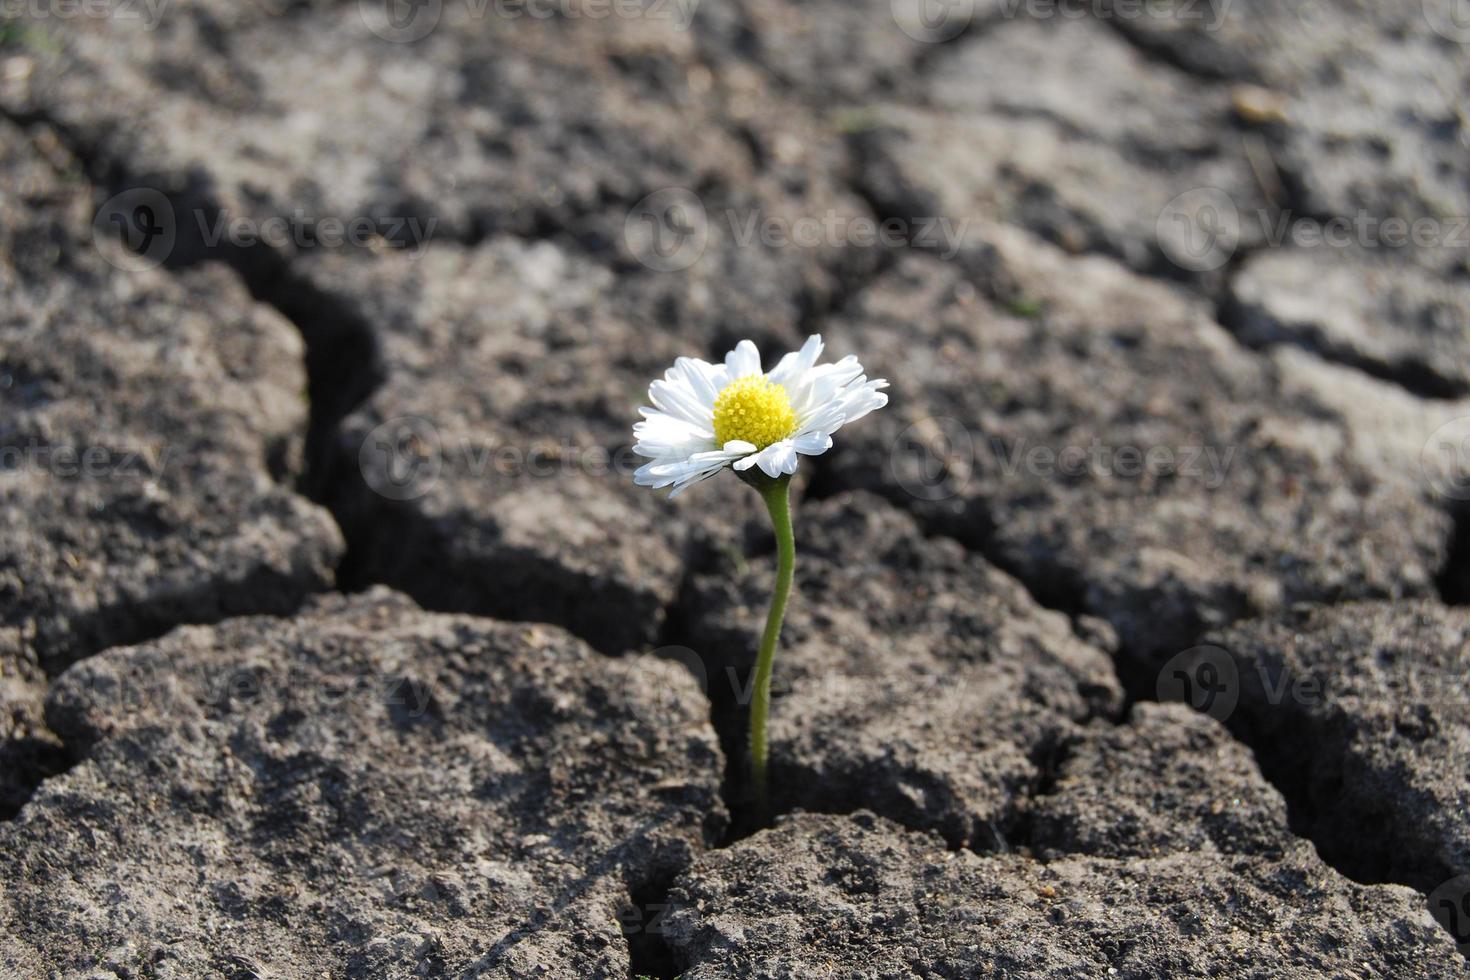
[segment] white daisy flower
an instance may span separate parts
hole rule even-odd
[[[750,340],[742,340],[720,365],[689,357],[679,358],[661,381],[652,382],[648,395],[654,407],[639,409],[644,419],[634,425],[635,452],[652,460],[635,471],[636,484],[655,488],[672,487],[671,498],[729,466],[740,472],[757,465],[772,480],[796,472],[800,455],[818,456],[830,448],[835,430],[887,404],[885,379],[868,380],[858,359],[851,355],[833,364],[816,365],[824,347],[820,335],[812,335],[799,351],[786,354],[771,372],[763,373],[757,348]]]

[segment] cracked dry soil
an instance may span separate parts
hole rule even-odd
[[[0,19],[0,977],[38,977],[1456,977],[1470,974],[1470,511],[1470,240],[1470,58],[1454,2],[1242,0],[1170,6],[965,3],[935,27],[898,1],[770,0],[623,7],[603,18],[437,2],[424,32],[389,29],[374,2],[197,0],[90,16],[44,1]],[[745,803],[742,711],[773,564],[771,537],[748,489],[719,479],[672,503],[631,485],[625,448],[646,385],[680,354],[712,355],[748,336],[770,356],[816,331],[890,380],[892,401],[802,472],[796,597],[779,652],[772,740],[777,817],[764,827]],[[698,204],[699,253],[673,270],[651,260],[634,227],[670,192]],[[1199,251],[1179,208],[1199,201],[1234,211],[1234,234]],[[774,234],[807,220],[830,231],[810,241]],[[357,220],[375,234],[341,242],[331,229]],[[901,232],[875,245],[852,230],[885,225]],[[1350,226],[1341,244],[1299,232]]]

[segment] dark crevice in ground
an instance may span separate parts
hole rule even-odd
[[[217,227],[219,214],[195,179],[171,195],[177,239],[162,265],[175,272],[212,259],[234,267],[255,298],[274,307],[299,327],[304,322],[314,325],[301,331],[307,342],[311,416],[306,441],[306,471],[299,489],[308,490],[315,476],[310,462],[319,458],[323,438],[344,412],[353,377],[361,366],[364,333],[327,314],[323,300],[287,274],[284,260],[261,246],[253,249],[208,247],[200,229]],[[197,589],[99,609],[69,624],[65,647],[44,651],[40,664],[52,679],[72,664],[112,647],[150,643],[182,625],[210,625],[240,614],[293,615],[310,597],[313,591],[262,567],[241,581],[208,580]],[[131,175],[40,114],[5,116],[28,133],[42,126],[57,137],[68,154],[77,161],[99,200],[132,188],[172,186],[167,180]],[[65,772],[78,762],[67,749],[33,739],[5,746],[5,755],[35,762],[25,780],[31,792],[44,780]],[[285,477],[289,447],[284,443],[269,447],[265,464],[275,480]],[[0,804],[0,819],[11,817],[25,800],[19,799]]]
[[[65,773],[81,761],[62,744],[51,739],[32,735],[0,741],[0,767],[21,777],[7,785],[4,792],[0,792],[0,822],[11,820],[42,783],[51,778]]]
[[[1456,873],[1447,866],[1426,867],[1406,857],[1393,834],[1390,813],[1363,807],[1361,801],[1344,801],[1343,774],[1347,763],[1340,734],[1289,713],[1281,706],[1267,704],[1259,708],[1274,720],[1269,732],[1253,723],[1252,712],[1238,708],[1223,723],[1229,734],[1251,751],[1264,778],[1286,801],[1289,831],[1312,844],[1327,865],[1350,880],[1365,884],[1401,884],[1426,894]],[[1079,624],[1096,614],[1082,606],[1083,583],[1065,575],[1039,579],[1016,567],[985,542],[960,542],[1021,582],[1041,606],[1067,614],[1084,640],[1089,638]],[[1158,665],[1133,654],[1125,647],[1112,651],[1113,668],[1125,694],[1124,708],[1113,724],[1127,724],[1137,704],[1160,702]],[[1455,546],[1439,583],[1447,602],[1470,603],[1470,506],[1459,510]],[[1048,795],[1070,749],[1063,742],[1053,756],[1038,761],[1043,776],[1030,798]],[[1017,843],[1030,846],[1030,823],[1023,818]],[[1202,643],[1208,630],[1179,645],[1180,651]],[[1379,847],[1364,849],[1364,839],[1376,840]]]
[[[964,529],[957,529],[931,521],[925,522],[927,534],[950,538],[1017,581],[1039,607],[1066,616],[1074,634],[1081,640],[1108,653],[1125,698],[1117,716],[1108,720],[1115,724],[1125,724],[1137,702],[1156,700],[1156,676],[1142,666],[1146,661],[1112,635],[1101,636],[1099,631],[1110,633],[1105,617],[1089,607],[1086,597],[1087,585],[1081,574],[1057,567],[1044,576],[1020,564],[998,546],[988,531],[994,523],[988,516]]]
[[[1413,359],[1390,361],[1374,358],[1332,342],[1317,331],[1296,323],[1291,333],[1283,334],[1267,322],[1265,314],[1241,302],[1227,285],[1216,305],[1215,318],[1243,347],[1264,353],[1281,346],[1297,347],[1323,361],[1357,371],[1380,381],[1393,385],[1422,400],[1433,401],[1451,401],[1463,398],[1470,392],[1464,385],[1434,370],[1429,364]],[[1233,282],[1233,275],[1226,282]]]
[[[278,311],[298,332],[304,341],[309,415],[305,439],[304,466],[292,489],[325,508],[341,523],[337,507],[342,479],[359,479],[357,473],[346,473],[336,446],[337,426],[378,387],[383,375],[375,336],[357,312],[294,273],[288,256],[266,245],[239,246],[223,239],[212,245],[198,233],[199,226],[212,228],[224,218],[218,208],[203,194],[184,196],[173,202],[176,213],[201,215],[199,222],[178,221],[179,238],[163,266],[176,272],[213,260],[235,270],[255,300]],[[347,550],[336,571],[339,587],[350,582],[362,588],[370,584],[357,571],[359,542],[342,527]],[[115,189],[142,186],[167,186],[161,180],[120,176],[110,185]]]
[[[101,608],[84,620],[70,623],[70,644],[62,649],[59,644],[46,644],[52,655],[41,657],[41,666],[52,680],[73,664],[113,647],[136,645],[156,640],[180,625],[211,625],[238,615],[293,615],[313,594],[266,568],[257,568],[246,578],[228,581],[213,579],[202,582],[200,588],[127,601]],[[237,600],[235,596],[248,596],[248,601]]]
[[[1252,79],[1224,64],[1213,67],[1185,56],[1178,47],[1168,43],[1174,33],[1189,28],[1177,28],[1160,32],[1160,39],[1156,40],[1146,31],[1132,29],[1126,13],[1117,8],[1106,10],[1095,4],[1091,9],[1098,19],[1141,56],[1148,61],[1165,66],[1208,83],[1246,82]],[[1193,11],[1201,22],[1215,23],[1218,13],[1212,3],[1185,4],[1173,15],[1183,18]],[[1227,8],[1231,0],[1222,0]],[[1136,6],[1134,16],[1138,16]]]
[[[747,791],[746,756],[747,742],[741,693],[748,678],[738,678],[735,668],[699,650],[692,621],[700,613],[694,583],[696,576],[715,567],[714,556],[694,556],[685,566],[685,575],[677,599],[668,607],[658,642],[660,651],[669,658],[678,660],[691,670],[708,701],[710,722],[719,740],[725,764],[721,785],[721,797],[731,817],[725,835],[717,846],[723,847],[748,834],[757,819]],[[752,626],[752,637],[757,636],[757,624]]]
[[[339,576],[339,587],[355,592],[380,583],[408,595],[425,610],[467,614],[512,621],[544,623],[563,627],[603,654],[617,656],[647,645],[647,624],[656,622],[661,611],[657,600],[648,592],[591,571],[577,571],[535,550],[506,546],[487,556],[457,557],[452,553],[460,536],[491,532],[455,526],[452,519],[426,515],[419,509],[376,496],[366,486],[342,493],[347,480],[359,480],[352,459],[345,452],[337,465],[355,472],[341,479],[336,496],[326,498],[349,542],[349,561]]]
[[[1252,752],[1266,781],[1280,793],[1287,806],[1289,828],[1293,834],[1312,843],[1327,864],[1347,878],[1365,884],[1396,883],[1427,892],[1453,875],[1449,869],[1407,867],[1391,834],[1387,813],[1366,811],[1356,803],[1344,804],[1341,783],[1345,762],[1333,731],[1312,729],[1306,719],[1294,719],[1267,732],[1253,725],[1243,707],[1226,719],[1225,730]],[[890,502],[915,514],[929,536],[951,538],[1020,582],[1040,606],[1068,616],[1080,638],[1106,648],[1092,636],[1098,613],[1085,602],[1086,582],[1061,568],[1043,576],[1010,560],[981,529],[985,520],[966,520],[963,528],[912,507],[912,503],[890,493]],[[1114,673],[1126,694],[1119,717],[1103,719],[1113,724],[1127,724],[1137,704],[1160,702],[1159,665],[1125,646],[1110,645]],[[1464,601],[1470,584],[1470,519],[1458,523],[1457,545],[1440,583],[1448,595]],[[1026,801],[1049,795],[1070,750],[1065,740],[1033,759],[1041,774]],[[1013,846],[1026,847],[1031,844],[1031,827],[1024,804],[1019,825],[1001,829]],[[1366,852],[1361,846],[1365,827],[1382,829],[1375,837],[1383,846]],[[850,489],[831,473],[822,482],[825,493],[834,494]],[[1201,629],[1176,646],[1182,651],[1198,645],[1212,629]],[[903,814],[884,813],[882,807],[866,803],[864,807],[910,827]],[[968,848],[982,853],[1003,847],[985,847],[982,841]],[[1281,706],[1265,705],[1267,713],[1282,714]],[[1469,506],[1459,513],[1470,518]]]
[[[1387,877],[1393,846],[1385,835],[1382,852],[1363,855],[1344,843],[1359,835],[1334,832],[1334,823],[1384,822],[1381,815],[1359,813],[1339,814],[1341,800],[1321,771],[1341,771],[1341,761],[1302,759],[1300,746],[1329,743],[1327,734],[1302,732],[1286,740],[1252,730],[1239,713],[1225,725],[1232,735],[1252,751],[1265,777],[1287,802],[1289,826],[1294,834],[1312,842],[1329,866],[1351,879],[1372,884],[1392,880],[1423,890],[1435,886],[1431,875]],[[1079,637],[1100,646],[1091,623],[1102,615],[1087,602],[1088,583],[1078,574],[1059,566],[1038,574],[1040,562],[1018,563],[994,542],[994,519],[986,512],[938,517],[934,511],[895,491],[886,493],[891,502],[917,516],[927,535],[951,537],[1021,583],[1040,606],[1067,615]],[[1126,699],[1114,724],[1126,724],[1136,704],[1160,700],[1158,665],[1124,645],[1106,644]],[[1458,509],[1454,542],[1438,584],[1446,602],[1470,603],[1470,508]],[[1229,306],[1230,284],[1248,259],[1266,245],[1236,250],[1219,273],[1220,292],[1215,298],[1216,318],[1243,350],[1252,350],[1241,341],[1235,311]],[[819,500],[854,488],[837,469],[819,466],[805,496]],[[914,202],[885,200],[869,186],[854,187],[880,220],[896,214],[916,213]],[[1032,795],[1044,797],[1066,757],[1066,746],[1059,746],[1056,756],[1038,761],[1042,776]],[[1172,267],[1152,276],[1209,296],[1199,279]],[[1434,390],[1419,376],[1398,374],[1385,378],[1422,397]],[[1293,175],[1282,173],[1283,206],[1289,208],[1303,199]],[[989,274],[970,277],[989,287],[990,299],[1004,305],[1010,299]],[[1199,643],[1206,631],[1200,628],[1176,648],[1183,651]],[[1029,826],[1025,820],[1015,831],[1024,845],[1029,839]],[[960,261],[986,263],[985,255],[964,255]],[[860,133],[851,139],[860,152]],[[1242,607],[1236,619],[1251,613]]]
[[[1194,284],[1212,301],[1214,318],[1244,350],[1263,355],[1280,346],[1294,346],[1325,362],[1350,369],[1401,389],[1422,400],[1455,400],[1470,394],[1465,385],[1435,371],[1428,363],[1412,359],[1388,361],[1361,354],[1297,323],[1289,335],[1271,324],[1266,314],[1238,300],[1234,284],[1252,258],[1273,249],[1294,249],[1289,236],[1284,240],[1269,240],[1237,248],[1220,270]],[[1317,227],[1327,227],[1342,218],[1312,209],[1301,175],[1286,167],[1271,154],[1272,187],[1261,185],[1262,192],[1272,199],[1272,214],[1260,216],[1262,221],[1269,219],[1272,236],[1281,232],[1279,223],[1285,220],[1310,222]],[[1172,266],[1158,270],[1150,269],[1146,274],[1161,278],[1188,277],[1192,275]],[[1261,134],[1263,151],[1270,153],[1270,130]]]
[[[1455,875],[1452,868],[1416,866],[1405,858],[1391,831],[1391,818],[1386,811],[1368,810],[1357,802],[1344,803],[1342,781],[1346,761],[1340,735],[1268,703],[1260,708],[1275,722],[1269,731],[1253,723],[1250,710],[1237,709],[1223,722],[1228,733],[1250,750],[1267,782],[1280,793],[1287,806],[1289,830],[1297,836],[1312,843],[1324,861],[1337,872],[1362,884],[1401,884],[1426,893]],[[1078,625],[1096,614],[1082,604],[1085,584],[1065,573],[1040,579],[1011,563],[986,540],[960,539],[960,543],[1020,581],[1041,606],[1067,614],[1084,640],[1087,634]],[[1158,666],[1123,647],[1112,652],[1113,669],[1125,693],[1124,711],[1112,723],[1126,724],[1137,704],[1160,702]],[[1448,601],[1470,601],[1470,508],[1459,510],[1455,546],[1440,583]],[[1046,796],[1068,754],[1064,743],[1053,758],[1039,762],[1043,776],[1032,797]],[[1204,630],[1178,646],[1182,651],[1201,643],[1210,630]],[[1021,843],[1029,843],[1029,824],[1023,823]],[[1381,846],[1363,849],[1364,838],[1376,840]]]
[[[334,479],[331,446],[336,426],[380,384],[382,375],[374,334],[355,312],[292,272],[286,255],[266,245],[240,246],[225,242],[210,246],[198,235],[181,236],[165,266],[177,271],[208,261],[222,262],[238,273],[255,300],[275,309],[298,330],[306,346],[306,367],[310,412],[307,430],[304,473],[295,488],[314,501],[322,504],[331,498]],[[218,207],[200,200],[192,206],[210,228],[222,218]],[[156,186],[159,182],[146,180],[126,182],[121,186]]]
[[[1325,862],[1344,876],[1363,884],[1401,883],[1426,893],[1453,875],[1447,868],[1435,873],[1404,875],[1394,873],[1403,860],[1391,833],[1387,813],[1363,811],[1360,806],[1347,811],[1340,802],[1344,758],[1340,741],[1331,732],[1312,727],[1310,721],[1274,708],[1281,716],[1268,732],[1255,728],[1242,712],[1234,713],[1225,724],[1232,734],[1251,748],[1264,776],[1286,800],[1290,830],[1298,836],[1311,841]],[[1376,848],[1364,848],[1363,843],[1368,840],[1379,842]]]
[[[677,872],[669,872],[656,877],[630,893],[630,901],[621,914],[621,930],[629,951],[629,980],[675,980],[685,967],[664,937],[664,922],[670,910],[668,894],[677,876]]]
[[[306,344],[310,414],[306,436],[305,472],[296,489],[317,502],[330,494],[326,447],[335,426],[381,382],[381,372],[372,332],[353,312],[294,273],[287,254],[263,243],[240,245],[213,233],[227,224],[229,217],[214,200],[206,177],[191,172],[182,183],[167,175],[131,172],[118,161],[111,160],[64,127],[39,115],[15,120],[25,125],[45,125],[59,137],[99,194],[108,196],[139,188],[162,189],[173,211],[174,241],[161,262],[165,269],[178,272],[213,260],[235,270],[255,300],[273,308],[296,327]]]
[[[1446,561],[1435,581],[1442,601],[1449,605],[1470,605],[1470,501],[1459,501],[1450,511],[1455,522]]]
[[[1065,736],[1058,739],[1055,743],[1040,750],[1034,755],[1032,760],[1039,770],[1038,776],[1026,795],[1018,820],[1012,831],[1011,846],[997,849],[1003,852],[1013,848],[1023,850],[1034,856],[1039,852],[1035,823],[1035,810],[1038,803],[1048,797],[1055,795],[1057,783],[1064,767],[1074,753],[1078,738]]]
[[[355,592],[380,584],[405,592],[426,610],[484,615],[507,620],[545,622],[566,627],[606,654],[624,653],[627,643],[607,640],[613,622],[626,623],[629,608],[616,589],[593,581],[569,582],[564,571],[526,556],[516,589],[501,588],[510,578],[504,568],[479,567],[450,559],[443,527],[412,507],[374,494],[365,482],[355,454],[339,441],[339,424],[370,397],[383,380],[383,368],[373,331],[351,304],[323,292],[292,270],[289,257],[264,245],[241,247],[225,243],[215,246],[182,234],[165,266],[180,270],[207,261],[220,261],[238,272],[256,300],[272,307],[296,327],[305,342],[310,415],[306,441],[306,466],[296,489],[331,512],[343,533],[347,550],[336,571],[339,590]],[[176,211],[202,214],[204,227],[213,227],[219,211],[202,195],[175,202]],[[112,186],[162,186],[162,181],[121,177]],[[588,613],[594,607],[606,610],[602,619]],[[553,597],[542,602],[526,601],[533,596]]]
[[[307,467],[300,489],[340,515],[343,481],[361,478],[347,471],[332,442],[337,425],[375,389],[382,377],[372,333],[355,315],[293,274],[287,257],[266,247],[210,246],[193,236],[198,223],[179,221],[181,240],[166,265],[180,270],[204,261],[221,261],[237,271],[257,299],[277,309],[300,330],[306,343],[311,413],[307,436]],[[1333,807],[1329,779],[1312,781],[1295,749],[1306,743],[1293,739],[1279,745],[1237,721],[1230,731],[1254,750],[1266,776],[1288,801],[1293,831],[1311,839],[1334,869],[1358,881],[1385,881],[1389,842],[1381,854],[1346,853],[1323,828],[1323,815]],[[753,832],[761,823],[744,802],[744,704],[739,695],[747,679],[707,663],[706,688],[716,729],[726,756],[724,794],[732,819],[725,845]],[[632,975],[671,977],[679,966],[647,912],[663,903],[673,876],[633,892],[632,904],[643,912],[643,928],[628,936]],[[1063,574],[1041,578],[1023,573],[984,539],[961,542],[1022,582],[1042,606],[1063,612],[1075,623],[1085,614],[1084,583]],[[1454,545],[1439,584],[1446,602],[1470,602],[1470,514],[1458,512]],[[824,307],[810,305],[802,326],[815,331],[846,309],[866,284],[892,265],[894,255],[885,251],[873,269],[850,275]],[[1336,358],[1310,345],[1302,345],[1319,356],[1351,366],[1426,398],[1448,398],[1425,373]],[[1154,699],[1155,678],[1136,666],[1142,662],[1118,650],[1113,660],[1131,704]],[[170,186],[165,180],[132,177],[79,152],[88,173],[108,194],[135,186]],[[687,645],[689,617],[698,613],[683,592],[669,610],[660,645]],[[220,211],[200,188],[191,184],[173,200],[179,213],[207,215],[206,227],[214,227]],[[371,583],[358,560],[360,533],[349,533],[349,552],[339,572],[344,586],[361,587]],[[1033,796],[1048,794],[1065,759],[1067,746],[1047,756]],[[1242,314],[1225,290],[1217,304],[1217,320],[1239,340]],[[807,494],[816,500],[844,489],[827,468],[819,468]],[[149,639],[194,618],[159,617],[135,641]],[[885,207],[862,187],[854,187],[878,217],[921,210]],[[435,588],[417,590],[416,599],[430,609],[444,605]],[[1231,259],[1226,283],[1252,252],[1243,249]],[[920,71],[945,45],[932,45],[915,65]],[[1011,830],[1012,843],[1028,840],[1025,824]],[[571,589],[572,604],[586,596]],[[573,609],[563,625],[579,621]],[[998,849],[1009,845],[997,834]],[[1130,31],[1119,31],[1137,45]],[[1176,67],[1200,74],[1180,62]],[[1149,45],[1150,57],[1161,56]],[[1353,815],[1371,821],[1372,815]]]

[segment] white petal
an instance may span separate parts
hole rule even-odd
[[[659,488],[672,485],[676,488],[671,497],[684,489],[713,475],[739,457],[741,453],[733,453],[720,450],[713,450],[694,454],[686,459],[668,460],[656,460],[635,470],[635,484]]]
[[[796,452],[805,455],[819,455],[831,448],[833,441],[829,434],[822,432],[810,432],[798,436],[791,441]]]
[[[867,383],[843,397],[844,416],[843,425],[857,420],[877,409],[886,406],[889,397],[880,390],[888,385],[882,378]]]
[[[796,435],[803,435],[813,431],[829,435],[840,427],[847,419],[841,402],[834,400],[826,403],[798,422]]]
[[[791,440],[782,440],[767,447],[754,455],[750,455],[734,463],[734,469],[744,471],[755,465],[759,465],[762,471],[772,478],[785,474],[790,474],[796,472],[798,459]]]
[[[669,499],[673,500],[695,485],[714,476],[719,472],[719,468],[715,468],[683,481],[675,485],[669,494]]]
[[[694,485],[714,476],[728,466],[731,460],[727,457],[716,464],[714,460],[709,460],[704,466],[683,476],[674,485],[670,493],[670,499],[675,498]]]
[[[686,421],[654,410],[644,409],[645,419],[632,426],[636,442],[633,450],[640,455],[648,457],[675,456],[686,457],[698,452],[714,449],[713,433]]]
[[[636,485],[656,488],[667,485],[667,481],[663,480],[659,474],[653,473],[654,467],[660,464],[656,461],[639,467],[634,473],[634,481]]]
[[[749,442],[733,440],[718,448],[714,443],[713,406],[721,389],[736,379],[761,375],[760,352],[750,340],[741,340],[720,365],[685,357],[679,358],[661,381],[653,382],[649,393],[655,407],[639,409],[644,419],[634,425],[635,452],[651,460],[633,474],[639,486],[672,487],[671,498],[729,466],[741,471],[757,466],[772,479],[796,472],[800,455],[820,455],[832,447],[832,432],[888,403],[883,379],[867,380],[858,359],[850,355],[833,364],[816,365],[824,347],[820,335],[811,335],[799,351],[785,354],[767,378],[785,387],[799,422],[794,436],[758,450]]]
[[[649,386],[649,397],[655,407],[668,414],[695,424],[707,427],[712,426],[712,402],[706,405],[682,373],[671,370],[664,380],[656,381]]]
[[[728,353],[725,360],[725,365],[730,382],[743,377],[762,374],[759,352],[754,343],[747,339],[739,342],[734,350]]]
[[[790,440],[783,440],[772,445],[762,452],[759,464],[764,472],[773,478],[782,475],[788,475],[794,473],[798,466],[798,456]]]
[[[824,347],[821,337],[818,333],[809,337],[799,351],[786,354],[768,376],[769,381],[787,386],[789,396],[817,361]]]
[[[813,386],[811,401],[805,412],[799,415],[797,435],[818,430],[830,434],[846,424],[857,420],[874,410],[887,404],[887,396],[880,392],[889,383],[882,379],[867,380],[861,373],[861,368],[854,359],[852,365],[844,367],[842,371],[822,376]],[[839,386],[833,384],[839,380],[845,382]]]
[[[851,363],[840,362],[836,364],[819,365],[807,372],[798,387],[791,391],[792,406],[800,417],[818,409],[845,386],[862,377],[861,368],[853,358]]]
[[[712,409],[720,388],[724,385],[726,375],[722,368],[697,358],[681,357],[676,360],[676,369],[681,370],[691,389],[703,405],[707,405]]]
[[[799,415],[815,410],[833,398],[845,387],[863,379],[862,368],[856,357],[849,355],[837,363],[817,366],[808,372],[803,389],[793,399],[793,407]]]

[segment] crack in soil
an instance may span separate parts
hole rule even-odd
[[[337,427],[382,382],[382,367],[371,329],[340,302],[314,289],[292,271],[290,259],[263,246],[211,245],[185,237],[166,266],[177,271],[211,259],[235,269],[256,299],[276,309],[299,330],[306,344],[310,403],[306,470],[300,487],[304,494],[340,515],[344,481],[351,479],[330,447]],[[1371,857],[1339,853],[1329,842],[1311,837],[1316,815],[1304,777],[1285,764],[1284,754],[1237,723],[1229,731],[1255,752],[1266,777],[1289,802],[1293,831],[1312,839],[1332,867],[1356,881],[1374,878]],[[718,846],[726,846],[757,829],[749,808],[743,805],[744,718],[734,691],[711,679],[705,692],[726,759],[723,794],[731,815],[730,831]],[[983,533],[960,543],[1021,581],[1040,605],[1066,614],[1075,624],[1079,615],[1096,613],[1084,607],[1085,582],[1065,575],[1028,576],[1007,564]],[[1470,513],[1458,511],[1453,548],[1439,581],[1446,602],[1470,602]],[[836,294],[820,309],[810,302],[802,326],[819,330],[848,307],[867,285],[893,263],[894,256],[886,251],[873,269],[840,278]],[[1398,385],[1420,398],[1451,397],[1421,372],[1378,365],[1361,358],[1339,357],[1303,342],[1309,352]],[[669,976],[680,966],[656,930],[646,927],[629,936],[630,975]],[[117,161],[101,160],[71,138],[67,144],[98,187],[119,190],[134,186],[168,186],[167,181],[132,178]],[[1243,312],[1230,296],[1229,284],[1254,250],[1245,248],[1232,257],[1215,302],[1217,321],[1239,341]],[[1113,653],[1114,667],[1129,699],[1115,724],[1124,723],[1134,702],[1150,700],[1152,681],[1123,650]],[[667,610],[661,645],[686,645],[692,603],[684,589]],[[1163,47],[1147,44],[1130,32],[1111,24],[1133,47],[1152,59],[1200,78],[1226,78],[1201,71]],[[357,588],[368,584],[356,557],[370,532],[345,533],[351,523],[338,517],[350,546],[338,574]],[[676,870],[629,892],[630,903],[638,910],[664,904]],[[1031,797],[1045,797],[1066,759],[1067,745],[1045,755]],[[847,180],[850,187],[879,218],[913,211],[897,202],[883,202],[861,181]],[[175,204],[217,217],[220,209],[193,183],[172,197]],[[840,477],[821,468],[808,490],[816,500],[845,489]],[[132,639],[144,641],[192,620],[176,612],[157,616],[153,633]],[[14,120],[24,127],[45,123],[66,140],[66,129],[38,116]],[[921,72],[947,45],[933,45],[915,59]],[[683,571],[686,584],[701,566],[698,556],[691,556]],[[427,608],[437,608],[434,596],[421,590],[414,598]],[[1151,270],[1144,275],[1177,283],[1181,277]],[[849,153],[861,153],[861,136],[848,139]],[[562,234],[566,229],[547,227],[546,236]],[[1028,839],[1023,825],[1017,837],[1023,843]]]
[[[1454,528],[1444,565],[1436,579],[1436,585],[1442,600],[1446,605],[1459,606],[1470,605],[1470,501],[1460,501],[1449,510],[1454,520]]]
[[[1428,363],[1413,359],[1385,361],[1331,342],[1321,331],[1309,324],[1290,324],[1291,332],[1286,336],[1269,336],[1276,332],[1269,327],[1269,315],[1242,302],[1234,293],[1233,285],[1247,259],[1273,245],[1242,250],[1237,260],[1233,258],[1225,282],[1215,303],[1215,320],[1247,351],[1266,352],[1285,346],[1298,348],[1324,362],[1347,368],[1396,387],[1423,401],[1453,401],[1463,398],[1469,393],[1464,385],[1435,372]]]

